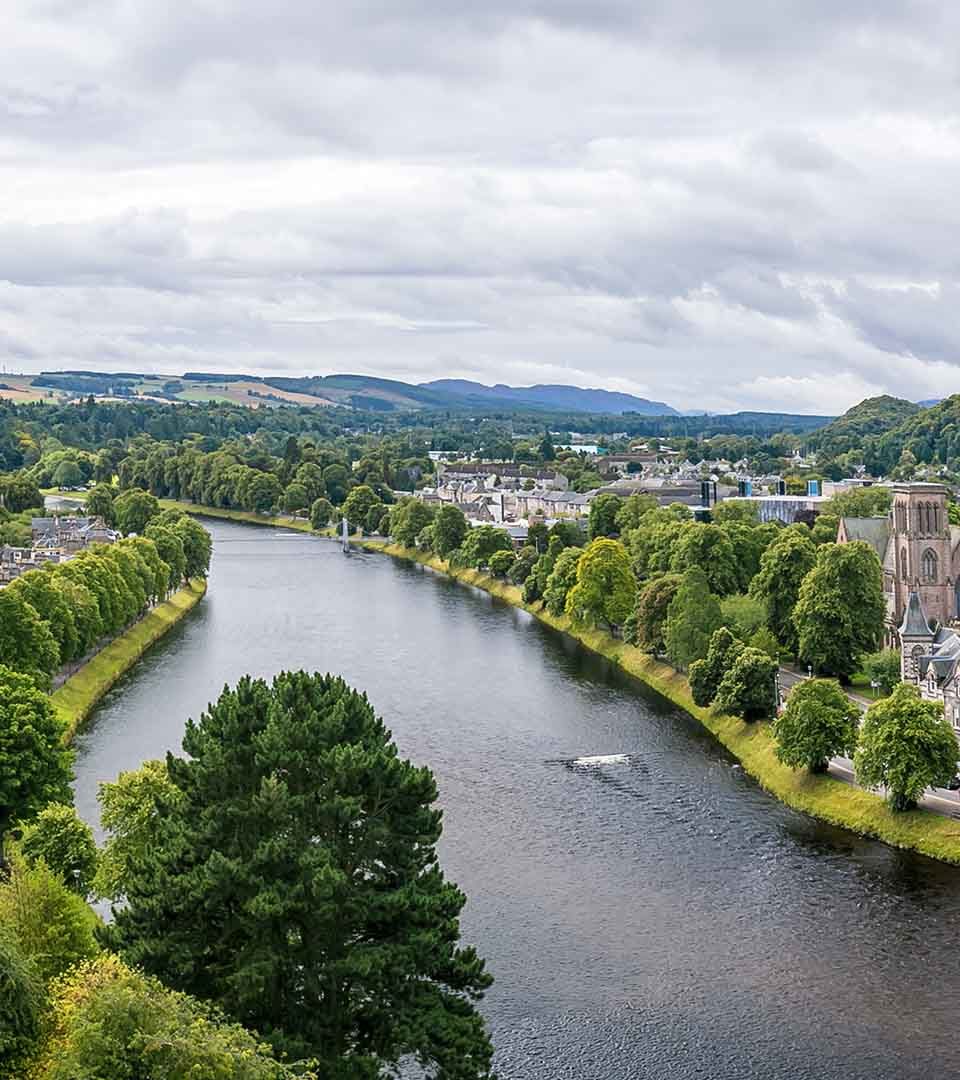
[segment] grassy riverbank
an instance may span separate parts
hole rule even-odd
[[[668,666],[602,631],[577,627],[566,617],[551,616],[540,604],[524,605],[520,589],[478,571],[454,569],[438,558],[373,539],[353,541],[363,547],[426,565],[455,579],[481,589],[513,605],[529,611],[546,624],[575,638],[589,649],[604,656],[698,719],[741,763],[746,771],[768,791],[787,805],[836,826],[944,861],[960,864],[960,822],[922,810],[894,815],[881,797],[828,776],[816,776],[788,768],[777,760],[769,723],[750,724],[694,705],[686,678]]]
[[[70,741],[98,702],[125,672],[130,669],[149,648],[193,609],[206,592],[206,581],[194,580],[163,603],[154,608],[128,630],[115,639],[75,673],[50,697],[65,725],[64,742]]]
[[[270,516],[248,511],[236,510],[199,505],[188,502],[168,499],[159,499],[161,509],[174,509],[191,514],[248,524],[286,528],[310,533],[314,532],[308,519],[285,516]]]

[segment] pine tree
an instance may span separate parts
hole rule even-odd
[[[491,1047],[475,1004],[491,981],[474,949],[458,947],[462,893],[442,876],[435,849],[442,830],[432,772],[400,759],[389,732],[365,698],[336,677],[284,672],[271,685],[246,677],[187,729],[183,743],[187,758],[168,757],[169,777],[179,793],[156,818],[156,842],[130,854],[122,890],[128,905],[116,911],[110,939],[128,959],[174,987],[211,1000],[288,1051],[320,1056],[330,1077],[369,1077],[408,1054],[458,1080],[489,1076]]]

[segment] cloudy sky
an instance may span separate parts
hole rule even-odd
[[[347,371],[415,380],[452,376],[514,383],[561,382],[626,390],[686,408],[753,408],[834,413],[870,394],[887,392],[918,399],[960,391],[960,11],[946,0],[724,0],[339,0],[3,0],[0,4],[0,362],[10,372],[65,367],[172,372],[207,370],[326,374]]]

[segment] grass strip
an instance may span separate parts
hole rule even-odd
[[[145,616],[105,647],[51,695],[51,699],[65,726],[64,743],[70,742],[96,705],[121,676],[132,667],[149,648],[193,609],[206,592],[206,581],[195,579],[164,602],[151,610]]]

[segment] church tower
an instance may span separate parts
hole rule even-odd
[[[916,593],[927,618],[944,624],[957,618],[957,599],[952,570],[952,547],[946,502],[946,489],[941,485],[924,483],[894,484],[892,510],[892,553],[895,560],[894,583],[896,612],[900,618],[906,610],[911,593]]]

